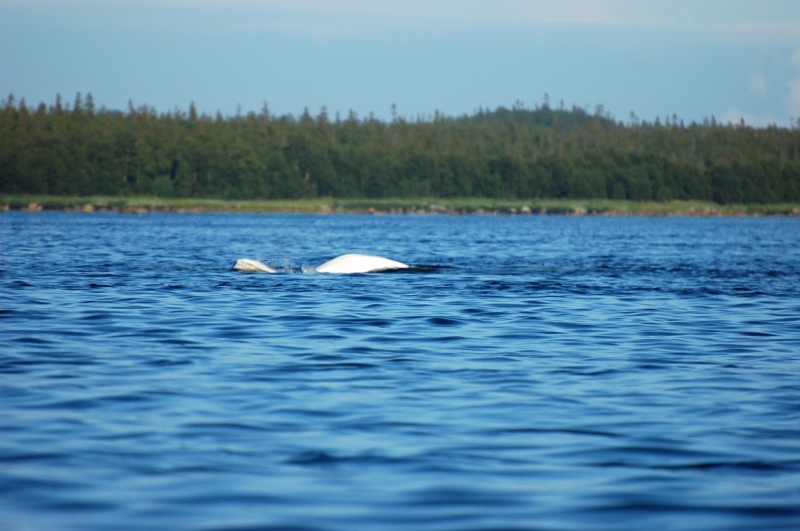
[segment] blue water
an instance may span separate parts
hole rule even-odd
[[[710,218],[161,214],[146,215],[0,212],[0,528],[7,530],[435,530],[800,529],[800,218]],[[406,272],[346,276],[300,273],[302,265],[317,265],[346,252],[377,254],[422,267]],[[229,268],[240,257],[257,258],[283,271],[276,275],[236,273]]]

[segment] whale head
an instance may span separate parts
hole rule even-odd
[[[237,259],[233,266],[232,270],[247,272],[259,272],[276,273],[275,270],[256,260],[244,258]]]

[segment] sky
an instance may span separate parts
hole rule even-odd
[[[798,124],[800,113],[800,0],[400,0],[0,0],[0,98],[25,98],[26,105],[53,104],[58,93],[67,101],[91,92],[96,106],[123,110],[145,104],[161,112],[187,110],[191,101],[201,113],[231,115],[261,110],[266,103],[271,114],[318,114],[324,106],[330,115],[391,118],[393,104],[398,116],[414,119],[440,112],[452,117],[521,102],[528,109],[542,104],[546,94],[552,107],[576,105],[594,113],[599,104],[615,119],[630,122],[632,113],[647,121],[674,115],[688,123],[708,118],[757,126]]]

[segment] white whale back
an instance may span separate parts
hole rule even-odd
[[[304,272],[310,272],[344,274],[366,273],[409,268],[406,264],[389,259],[377,256],[357,254],[345,254],[331,260],[317,267],[306,270],[307,266],[303,266]],[[258,272],[277,273],[273,269],[259,261],[246,258],[239,258],[233,265],[234,270],[245,272]]]
[[[325,273],[351,274],[356,273],[365,273],[409,268],[409,266],[403,263],[377,256],[356,254],[345,254],[329,261],[315,268],[317,272]]]

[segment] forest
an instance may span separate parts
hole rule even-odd
[[[592,112],[579,108],[550,107],[547,101],[531,109],[519,104],[456,117],[440,114],[412,119],[395,117],[388,121],[350,114],[331,117],[323,107],[315,117],[306,110],[300,115],[271,115],[266,103],[261,111],[230,116],[198,114],[193,103],[188,110],[159,113],[151,107],[129,105],[127,111],[96,109],[91,94],[77,95],[70,105],[58,97],[53,105],[30,106],[12,95],[0,104],[0,194],[90,195],[236,199],[471,197],[518,199],[601,198],[640,201],[701,200],[722,204],[800,202],[800,127],[787,128],[721,124],[713,118],[686,125],[675,116],[648,122],[631,115],[627,123],[613,119],[600,105]]]

